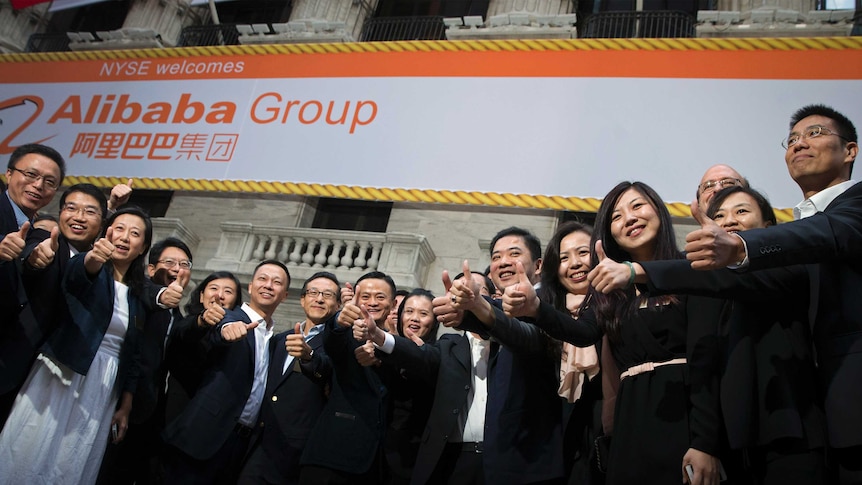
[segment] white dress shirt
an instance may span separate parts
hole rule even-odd
[[[238,421],[245,426],[253,427],[257,418],[265,392],[269,360],[268,345],[273,333],[272,329],[273,323],[265,324],[265,320],[245,302],[240,309],[247,314],[252,322],[256,321],[260,323],[253,331],[255,339],[254,378],[251,391]]]

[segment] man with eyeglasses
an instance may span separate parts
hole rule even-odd
[[[9,158],[6,174],[6,190],[0,197],[0,312],[3,316],[3,321],[0,325],[0,427],[4,423],[19,388],[28,372],[34,352],[45,339],[35,305],[29,304],[26,288],[21,279],[23,270],[20,258],[25,247],[28,231],[37,212],[51,202],[65,174],[65,162],[58,152],[44,145],[29,144],[18,147]]]
[[[711,166],[707,169],[698,185],[696,193],[696,198],[700,207],[701,211],[705,213],[710,202],[715,194],[722,189],[731,186],[738,186],[749,187],[749,181],[733,168],[727,165],[721,164]]]
[[[134,403],[129,419],[129,426],[124,440],[117,444],[109,442],[98,483],[121,484],[144,483],[158,483],[161,478],[161,454],[163,446],[160,436],[166,421],[166,406],[168,386],[177,384],[168,379],[168,364],[165,359],[165,351],[174,328],[184,318],[178,307],[160,305],[150,308],[140,336],[139,360],[141,373],[135,393]],[[189,280],[192,264],[192,254],[190,248],[182,241],[172,236],[153,244],[149,252],[147,271],[151,284],[147,284],[149,295],[169,293],[175,293],[182,297],[183,290]]]
[[[316,272],[304,282],[301,291],[300,304],[306,316],[305,321],[295,324],[294,328],[274,336],[271,341],[271,356],[265,394],[248,458],[241,474],[239,483],[273,483],[298,484],[300,468],[299,462],[306,443],[319,416],[325,406],[332,373],[332,364],[323,347],[323,332],[326,324],[340,308],[339,294],[340,284],[336,276],[329,272]]]
[[[829,449],[827,456],[832,474],[829,483],[854,484],[862,483],[862,387],[862,315],[858,303],[862,290],[862,185],[851,179],[853,164],[859,151],[856,128],[847,117],[825,105],[809,105],[798,110],[791,118],[790,133],[783,143],[788,171],[803,192],[804,200],[794,208],[795,221],[767,229],[756,229],[729,235],[709,219],[697,216],[702,228],[688,235],[687,256],[695,269],[715,269],[730,266],[753,270],[796,264],[807,264],[811,290],[809,312],[827,423]]]

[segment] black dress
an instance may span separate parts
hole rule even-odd
[[[676,303],[638,309],[630,319],[622,324],[619,338],[611,341],[610,350],[621,372],[633,366],[648,362],[657,363],[679,358],[688,359],[686,364],[660,366],[654,370],[623,379],[616,400],[614,430],[608,462],[607,484],[668,484],[682,482],[682,458],[690,447],[717,456],[719,451],[721,430],[718,391],[718,327],[725,307],[724,300],[679,296]],[[543,306],[535,323],[554,337],[582,346],[594,343],[599,335],[595,313],[589,308],[585,309],[578,320],[562,317],[548,318],[551,307]]]

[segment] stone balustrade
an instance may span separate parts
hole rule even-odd
[[[697,15],[697,37],[799,37],[822,36],[848,36],[852,32],[855,10],[812,10],[804,13],[793,9],[766,6],[745,11],[733,10],[729,11],[723,10],[699,11]]]
[[[224,221],[221,225],[220,241],[215,256],[206,263],[207,270],[227,270],[239,274],[251,274],[255,266],[263,259],[275,259],[284,263],[290,269],[294,286],[317,271],[331,271],[344,281],[353,281],[364,273],[377,270],[389,274],[400,288],[424,287],[430,264],[434,261],[435,256],[426,238],[421,235],[401,233],[379,233],[268,226]]]

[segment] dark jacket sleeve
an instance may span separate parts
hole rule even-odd
[[[654,295],[667,294],[685,294],[753,301],[767,299],[783,299],[791,295],[799,295],[803,298],[807,298],[809,281],[808,274],[804,266],[798,265],[743,273],[727,269],[720,269],[712,271],[694,271],[687,260],[664,260],[639,263],[649,277],[645,290]]]
[[[720,345],[718,330],[721,320],[726,317],[725,313],[728,303],[724,300],[699,297],[689,297],[685,300],[687,323],[687,365],[689,373],[689,424],[691,435],[691,447],[717,457],[719,451],[722,429],[720,412],[719,383]]]

